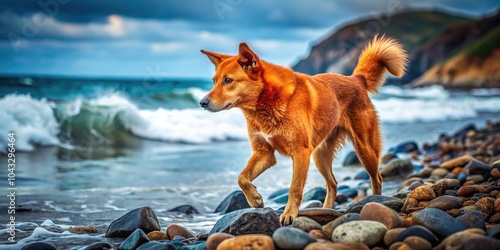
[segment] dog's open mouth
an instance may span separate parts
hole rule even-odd
[[[230,103],[226,105],[222,110],[225,110],[229,108],[233,103]]]
[[[233,108],[239,101],[239,99],[238,99],[235,101],[230,103],[225,106],[224,107],[222,110],[227,110]]]

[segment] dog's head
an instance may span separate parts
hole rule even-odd
[[[249,108],[255,105],[262,88],[261,73],[262,67],[262,63],[258,56],[254,53],[246,43],[239,44],[239,54],[235,56],[230,56],[202,50],[200,51],[205,54],[215,66],[215,74],[213,78],[214,85],[211,91],[200,101],[200,105],[205,109],[214,112],[230,109],[234,107]]]

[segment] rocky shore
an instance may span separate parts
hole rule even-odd
[[[442,134],[435,142],[422,145],[409,141],[396,145],[382,158],[381,171],[385,183],[399,183],[398,191],[382,195],[370,195],[368,176],[361,167],[355,179],[362,180],[358,186],[351,186],[340,183],[334,210],[321,208],[326,191],[319,187],[307,191],[298,217],[291,226],[280,226],[279,216],[283,209],[261,208],[257,209],[249,208],[241,191],[235,191],[225,198],[213,213],[222,215],[210,231],[195,233],[184,225],[170,224],[162,229],[156,212],[148,206],[126,211],[104,227],[78,226],[63,229],[47,220],[42,223],[26,223],[17,228],[18,243],[14,245],[8,243],[8,227],[0,231],[0,249],[150,249],[317,249],[399,249],[403,250],[432,249],[500,249],[500,122],[488,122],[484,128],[479,129],[472,125],[468,125],[450,135]],[[199,213],[197,209],[187,204],[169,210],[189,218]],[[278,204],[286,204],[288,190],[276,190],[268,199]],[[35,213],[36,209],[19,207],[19,213],[28,218]],[[357,165],[356,157],[349,157],[348,165]],[[48,214],[43,219],[50,219]]]

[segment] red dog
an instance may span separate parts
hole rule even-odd
[[[216,67],[216,72],[213,78],[214,87],[200,102],[201,107],[213,112],[239,107],[246,117],[249,138],[252,146],[253,154],[237,180],[251,207],[263,207],[262,197],[251,182],[267,169],[276,164],[275,151],[292,158],[293,162],[293,176],[286,208],[280,218],[282,225],[289,225],[298,215],[298,208],[302,200],[303,190],[312,154],[317,169],[325,179],[327,192],[324,208],[332,208],[336,197],[337,183],[332,172],[332,162],[336,151],[348,138],[353,144],[357,155],[370,176],[373,193],[380,194],[382,181],[378,168],[381,151],[381,136],[377,114],[368,96],[368,92],[374,93],[383,83],[386,69],[393,75],[400,77],[404,74],[407,62],[407,56],[401,45],[394,40],[383,37],[375,37],[360,55],[358,64],[351,76],[335,74],[320,74],[311,76],[295,72],[288,68],[275,65],[262,60],[244,42],[239,45],[239,54],[235,56],[225,55],[202,50]]]

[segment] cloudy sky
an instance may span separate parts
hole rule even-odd
[[[327,36],[343,24],[361,18],[372,17],[382,12],[391,12],[418,7],[443,9],[477,18],[495,12],[500,5],[497,0],[335,0],[318,0],[314,1],[292,0],[135,0],[2,0],[0,7],[0,74],[48,74],[78,76],[143,77],[147,75],[167,77],[210,78],[213,73],[213,66],[199,50],[203,49],[230,54],[236,53],[238,42],[245,41],[264,59],[282,65],[289,66],[308,53],[308,49],[323,37]]]

